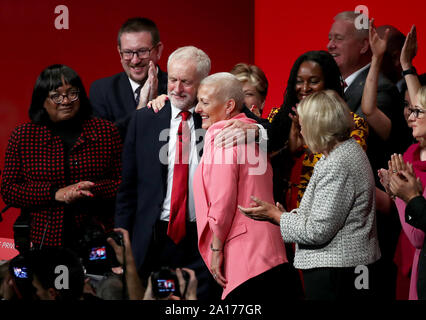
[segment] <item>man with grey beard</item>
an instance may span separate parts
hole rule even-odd
[[[139,273],[145,285],[151,272],[156,271],[165,266],[173,268],[186,267],[195,271],[198,282],[198,300],[211,300],[220,297],[220,289],[211,276],[199,253],[192,185],[193,175],[198,164],[200,155],[196,147],[202,145],[202,134],[196,134],[196,130],[201,128],[201,117],[194,112],[198,87],[202,79],[209,74],[211,65],[209,57],[201,50],[192,46],[178,48],[169,57],[167,66],[168,76],[168,101],[163,109],[156,113],[151,109],[145,108],[136,111],[130,122],[123,152],[123,161],[122,184],[117,196],[115,223],[117,227],[127,229],[131,236],[132,248]]]

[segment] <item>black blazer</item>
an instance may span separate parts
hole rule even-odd
[[[167,144],[169,139],[160,140],[160,135],[164,129],[170,129],[171,111],[171,106],[168,100],[165,106],[159,113],[154,113],[152,109],[144,108],[136,111],[129,124],[123,152],[123,161],[122,182],[117,196],[115,218],[115,226],[127,229],[131,235],[132,247],[137,267],[140,268],[144,261],[152,235],[154,225],[159,218],[167,189],[167,177],[168,165],[160,162],[159,153],[167,154],[168,148]],[[199,114],[193,113],[195,130],[201,128],[201,118]],[[202,146],[203,135],[197,135],[196,146]]]
[[[426,200],[423,196],[419,196],[414,198],[407,204],[405,214],[406,222],[414,227],[426,232]],[[419,257],[418,268],[417,293],[419,300],[426,300],[426,247],[425,242],[422,249]]]
[[[127,75],[125,72],[121,72],[110,77],[100,79],[93,82],[90,89],[90,100],[93,108],[94,116],[114,122],[119,129],[121,136],[124,140],[128,123],[136,108],[136,103],[134,98],[134,94]],[[167,73],[159,69],[158,76],[158,95],[167,94]]]
[[[378,169],[387,167],[387,162],[390,158],[391,154],[396,153],[403,153],[411,143],[411,134],[405,120],[403,113],[404,112],[403,99],[396,87],[396,86],[380,73],[378,82],[377,101],[378,108],[391,120],[392,124],[391,137],[386,141],[382,140],[370,126],[367,141],[367,154],[373,169],[373,172],[377,172]],[[370,68],[367,68],[358,75],[345,92],[345,99],[351,111],[365,118],[361,110],[361,104],[365,82]],[[376,181],[376,186],[382,188],[377,175],[375,175]]]

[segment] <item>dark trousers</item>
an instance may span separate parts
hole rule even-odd
[[[301,300],[303,296],[303,292],[298,272],[293,266],[288,263],[285,263],[277,266],[261,274],[246,281],[229,293],[225,300],[227,302],[244,302],[246,303],[251,301],[260,302],[264,302],[294,300]]]
[[[152,271],[157,271],[162,267],[179,268],[183,267],[191,269],[195,271],[198,282],[197,294],[198,300],[207,301],[216,301],[220,300],[222,290],[219,285],[215,282],[204,262],[199,252],[197,230],[195,222],[187,222],[186,229],[186,236],[176,245],[167,235],[168,222],[164,221],[158,221],[155,226],[145,260],[139,271],[145,286]]]
[[[367,288],[358,286],[356,285],[358,277],[366,275],[363,272],[355,273],[355,267],[341,268],[316,268],[303,270],[303,275],[306,300],[372,300],[377,298],[376,280],[377,266],[373,264],[373,265],[366,266],[368,271]],[[362,281],[363,285],[367,282]]]

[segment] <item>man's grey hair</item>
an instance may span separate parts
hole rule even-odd
[[[169,68],[171,62],[179,60],[192,60],[196,63],[197,67],[197,72],[200,78],[201,79],[205,78],[210,72],[211,67],[211,63],[210,59],[206,53],[200,49],[193,46],[184,46],[186,47],[181,47],[177,49],[170,55],[168,59],[167,68]]]
[[[244,95],[242,82],[238,80],[238,78],[232,74],[227,72],[219,72],[211,75],[205,78],[201,81],[200,85],[210,85],[217,84],[217,92],[218,98],[222,99],[224,102],[231,99],[235,100],[236,108],[239,112],[242,110],[244,103]]]
[[[369,18],[362,13],[358,13],[353,11],[345,11],[339,13],[334,17],[334,21],[341,20],[349,21],[353,23],[354,27],[355,33],[359,39],[362,39],[369,38],[369,28],[368,30],[369,24]],[[355,26],[355,21],[360,15],[364,15],[364,19],[366,19],[368,24],[367,30],[363,28],[359,29],[358,30]]]

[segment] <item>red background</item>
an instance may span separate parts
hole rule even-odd
[[[191,44],[203,49],[212,59],[212,72],[227,71],[238,62],[255,63],[265,71],[270,86],[265,108],[266,114],[270,108],[281,104],[290,68],[297,57],[305,51],[326,49],[328,34],[334,16],[340,11],[354,10],[357,5],[367,5],[370,17],[376,18],[376,25],[392,24],[406,34],[414,22],[418,28],[419,52],[414,64],[419,72],[426,72],[426,51],[425,46],[426,22],[424,18],[425,0],[397,1],[382,0],[374,1],[325,1],[307,0],[303,1],[259,0],[171,1],[162,0],[149,2],[133,0],[116,1],[110,0],[75,0],[71,1],[57,0],[30,1],[0,0],[0,38],[3,42],[0,57],[0,168],[3,168],[7,140],[14,127],[28,119],[27,113],[35,80],[43,68],[54,63],[67,64],[78,72],[88,90],[92,81],[122,71],[116,47],[116,35],[119,27],[128,17],[139,16],[149,17],[157,23],[165,49],[159,66],[166,71],[167,56],[178,47]],[[69,10],[69,30],[56,30],[54,24],[57,15],[54,11],[57,5],[66,5]],[[0,225],[0,237],[12,237],[12,226],[18,211],[12,208],[3,215],[4,220]],[[0,209],[4,204],[0,199]]]

